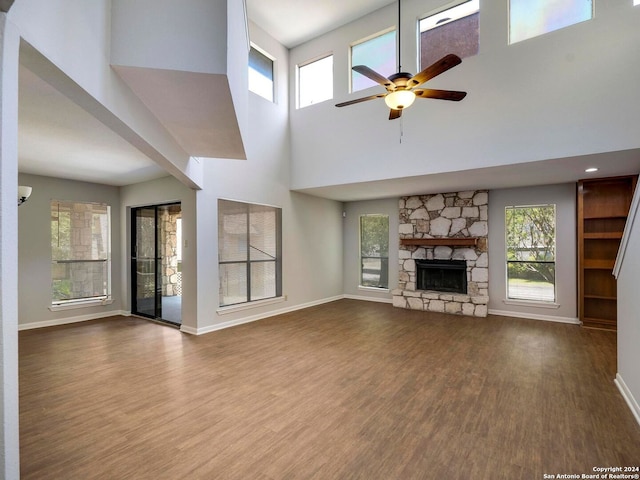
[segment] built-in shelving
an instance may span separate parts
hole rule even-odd
[[[612,273],[636,182],[637,176],[582,180],[578,184],[578,212],[579,318],[584,326],[607,329],[616,329],[617,319],[617,290],[616,281]]]

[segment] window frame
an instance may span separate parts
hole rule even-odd
[[[53,311],[74,308],[80,308],[92,305],[101,305],[108,304],[113,302],[112,293],[112,250],[111,239],[112,231],[111,206],[107,203],[84,201],[68,201],[51,199],[49,207],[51,213],[49,223],[50,232],[51,278],[51,301],[49,309]],[[93,205],[105,207],[106,211],[104,215],[106,219],[106,232],[103,239],[106,252],[106,258],[102,259],[57,259],[54,251],[54,247],[53,243],[54,239],[53,233],[54,223],[54,205],[57,205],[57,224],[59,229],[60,216],[59,214],[61,205]],[[104,290],[104,294],[69,298],[65,299],[55,298],[54,290],[56,273],[54,268],[59,265],[71,265],[79,263],[104,263],[105,267]],[[73,237],[70,225],[69,237]]]
[[[320,104],[334,99],[335,94],[333,82],[334,80],[334,73],[335,65],[333,52],[328,52],[328,53],[315,57],[297,65],[296,68],[296,109],[302,109],[311,106]],[[302,85],[301,78],[301,70],[313,64],[331,57],[331,73],[330,78],[331,92],[331,96],[316,102],[313,102],[303,105],[301,101]]]
[[[439,27],[458,21],[476,14],[480,15],[480,0],[457,0],[418,17],[417,26],[418,45],[417,46],[417,58],[420,71],[431,65],[422,65],[422,34],[429,30],[433,30]],[[459,7],[467,3],[472,3],[477,1],[478,5],[477,10],[471,13],[444,21],[437,22],[431,27],[423,29],[422,24],[427,19],[441,15],[449,11]],[[480,27],[478,24],[477,47],[477,51],[473,56],[480,54]],[[469,58],[469,56],[464,56],[461,58]]]
[[[506,205],[504,214],[505,230],[505,301],[509,303],[517,303],[519,302],[553,306],[557,305],[558,293],[557,275],[556,271],[557,263],[557,205],[554,203],[546,204],[518,205]],[[509,231],[508,214],[509,210],[522,209],[527,209],[539,208],[553,208],[553,260],[509,260],[509,252],[511,247],[509,243]],[[509,264],[521,264],[527,263],[546,264],[553,264],[553,299],[526,297],[510,296],[509,271]]]
[[[511,45],[543,36],[553,32],[557,31],[594,19],[595,15],[595,0],[591,0],[591,14],[589,18],[584,19],[548,30],[543,31],[527,36],[523,36],[514,40],[512,33],[512,13],[513,9],[512,4],[513,0],[509,0],[507,5],[508,9],[507,19],[508,23],[507,27],[508,41],[508,45]]]
[[[218,309],[235,309],[258,303],[269,302],[282,297],[282,208],[277,206],[240,201],[223,198],[218,198],[218,259],[219,281],[219,292]],[[244,260],[221,260],[221,256],[223,245],[222,233],[220,229],[220,224],[223,213],[221,206],[223,202],[228,202],[245,207],[246,223],[246,255]],[[273,209],[275,213],[275,233],[276,239],[275,256],[273,260],[256,259],[252,259],[251,250],[252,246],[251,239],[251,225],[250,220],[252,207],[256,207]],[[245,264],[246,268],[246,301],[230,303],[223,303],[222,298],[223,294],[222,285],[222,265],[231,265],[234,264]],[[251,282],[252,264],[262,263],[273,262],[275,266],[275,296],[252,299]]]
[[[393,26],[392,26],[350,44],[349,49],[350,74],[349,79],[349,93],[355,93],[377,85],[377,83],[363,76],[357,72],[353,71],[353,66],[361,64],[362,63],[355,64],[353,58],[353,48],[372,41],[390,33],[395,33],[393,45],[393,63],[391,71],[388,73],[376,65],[366,65],[384,76],[389,76],[396,73],[398,61],[397,56],[397,29]],[[354,89],[354,77],[359,78],[356,76],[361,76],[369,81],[371,84],[358,89]]]
[[[390,226],[390,216],[387,214],[360,214],[358,224],[359,232],[358,238],[359,242],[359,288],[369,289],[373,289],[377,291],[382,291],[389,290],[389,266]],[[386,256],[380,255],[379,256],[363,255],[363,220],[370,217],[385,218],[387,223],[387,247]],[[364,281],[364,258],[381,258],[380,277],[379,285],[366,285]],[[383,283],[383,273],[385,277]]]
[[[248,57],[248,90],[253,93],[268,101],[275,104],[277,101],[277,96],[276,94],[277,90],[276,67],[277,63],[275,58],[263,49],[252,42],[250,44],[250,49]],[[271,80],[271,98],[266,97],[259,92],[251,88],[251,80],[250,82],[251,75],[250,70],[253,70],[258,75],[262,74],[251,66],[251,50],[253,50],[267,59],[271,61],[272,76]]]

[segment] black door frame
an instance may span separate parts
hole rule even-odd
[[[131,207],[131,242],[130,247],[131,271],[130,275],[131,289],[131,312],[132,314],[175,325],[180,324],[162,318],[162,289],[161,266],[162,257],[160,253],[159,236],[160,231],[158,217],[159,208],[167,206],[177,205],[181,206],[181,202],[171,202],[167,203],[135,207]],[[137,223],[137,212],[140,210],[154,210],[154,257],[155,261],[154,298],[154,312],[155,316],[137,310],[138,289],[137,286],[137,242],[138,238]]]

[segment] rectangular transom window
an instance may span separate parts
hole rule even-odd
[[[298,107],[302,108],[328,100],[333,98],[333,55],[329,55],[318,60],[313,61],[298,67]]]
[[[371,38],[352,45],[351,50],[351,66],[362,65],[366,66],[387,77],[396,72],[396,32],[393,30],[375,36]],[[351,70],[352,92],[355,92],[378,84],[377,83],[355,71]]]
[[[244,303],[281,296],[281,209],[276,207],[224,200],[218,200],[218,239],[219,261],[219,306],[225,306]]]
[[[251,46],[249,54],[248,79],[248,84],[249,90],[272,102],[274,101],[274,61],[255,47]]]
[[[589,20],[593,17],[593,0],[510,0],[509,18],[510,24],[509,32],[511,44],[557,30],[578,23]]]
[[[420,63],[421,69],[426,68],[446,55],[452,53],[464,58],[476,55],[479,49],[479,0],[470,0],[421,19],[419,23],[420,33]]]
[[[361,258],[360,281],[360,285],[365,287],[388,288],[388,281],[389,219],[388,215],[364,215],[360,217],[360,254]]]
[[[51,242],[52,264],[52,305],[58,305],[108,299],[111,295],[110,210],[109,205],[92,203],[51,201]]]
[[[506,240],[507,298],[513,299],[548,302],[555,302],[555,260],[556,242],[555,238],[556,226],[555,205],[540,205],[536,206],[508,206],[505,210]]]

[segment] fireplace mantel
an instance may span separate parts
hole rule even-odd
[[[442,246],[440,245],[449,246],[478,246],[478,237],[466,237],[464,238],[438,238],[400,239],[400,244],[407,246]]]

